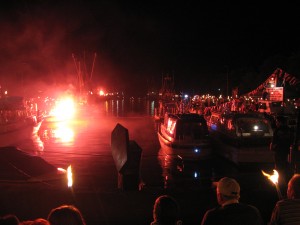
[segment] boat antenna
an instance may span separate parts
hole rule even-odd
[[[91,80],[93,75],[94,70],[95,62],[97,55],[96,51],[94,54],[94,57],[91,71],[90,75],[90,79],[88,80]]]

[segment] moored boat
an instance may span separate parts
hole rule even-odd
[[[23,97],[15,96],[0,98],[0,147],[11,146],[17,146],[21,143],[27,140],[30,140],[33,135],[37,132],[40,124],[37,120],[36,115],[34,115],[33,110],[29,109],[25,102]]]
[[[166,113],[163,121],[160,125],[158,132],[158,136],[162,150],[168,155],[180,156],[184,160],[198,160],[211,158],[212,154],[211,139],[210,139],[207,125],[206,121],[203,116],[195,113],[188,113],[176,114]]]
[[[261,113],[243,113],[231,112],[229,113],[212,113],[208,122],[209,131],[214,141],[213,140],[217,154],[221,155],[238,164],[243,163],[269,163],[273,162],[273,152],[268,149],[273,136],[272,122]]]

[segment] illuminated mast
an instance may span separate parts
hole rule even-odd
[[[90,74],[88,74],[88,73],[85,60],[85,53],[84,56],[84,73],[82,70],[80,61],[75,59],[75,57],[73,53],[72,55],[75,66],[77,74],[77,81],[79,93],[79,102],[82,103],[87,101],[87,98],[86,100],[88,89],[87,84],[91,83],[92,78],[93,74],[96,56],[97,56],[95,52],[93,62]]]

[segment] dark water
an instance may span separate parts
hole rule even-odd
[[[72,198],[76,204],[82,207],[90,224],[102,223],[111,224],[127,224],[128,222],[136,224],[150,224],[152,215],[152,206],[155,198],[160,194],[170,194],[175,196],[179,201],[183,209],[183,215],[186,222],[190,224],[199,224],[206,209],[216,206],[215,194],[213,184],[223,176],[235,177],[241,185],[241,201],[255,205],[260,209],[265,220],[269,219],[272,208],[277,199],[275,187],[262,175],[261,170],[272,172],[272,164],[261,164],[237,165],[215,156],[211,160],[192,162],[184,162],[179,159],[166,156],[161,151],[156,132],[157,126],[153,118],[156,102],[141,100],[130,100],[101,102],[96,105],[81,108],[75,119],[67,123],[48,122],[44,121],[40,128],[39,135],[35,140],[36,149],[35,153],[50,163],[58,167],[67,168],[70,164],[73,168],[74,184]],[[140,174],[142,187],[140,191],[127,192],[118,190],[118,183],[120,178],[113,159],[111,149],[111,134],[118,123],[128,129],[130,140],[134,140],[142,149]],[[55,200],[51,206],[69,200],[66,196],[60,193],[60,200],[57,199],[57,195],[51,194]],[[45,216],[45,208],[41,207],[34,216],[41,215]],[[118,217],[114,215],[116,209],[118,209]],[[99,219],[98,210],[102,211]],[[16,208],[10,207],[13,209],[20,213]],[[136,208],[132,212],[132,206]],[[73,199],[76,194],[76,201]]]

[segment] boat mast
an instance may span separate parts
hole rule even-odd
[[[94,70],[95,62],[97,54],[95,52],[94,55],[91,71],[89,75],[88,74],[86,63],[86,59],[85,54],[84,52],[84,73],[82,70],[82,66],[80,61],[75,59],[75,55],[73,53],[72,55],[76,70],[77,74],[77,79],[79,94],[79,100],[80,102],[85,101],[86,93],[88,90],[86,89],[90,88],[88,86],[91,82]]]

